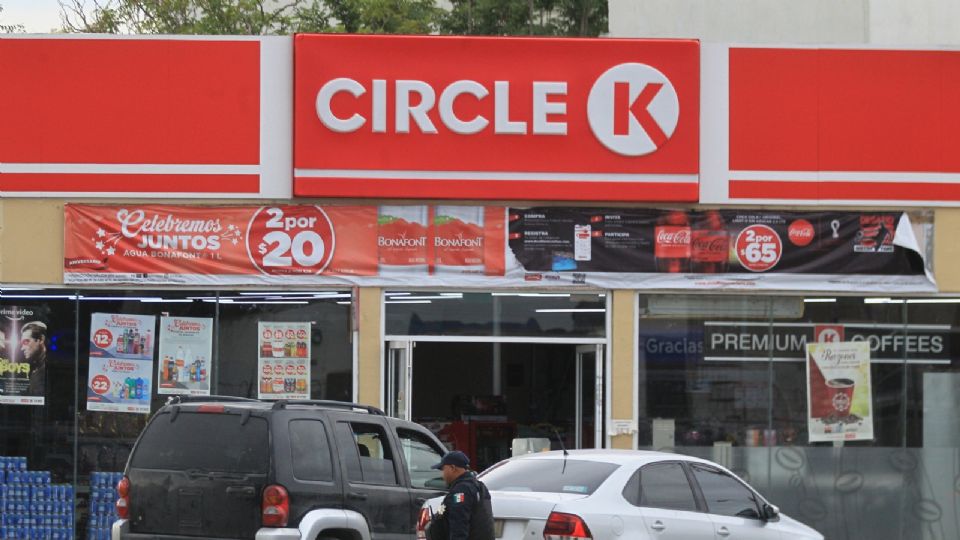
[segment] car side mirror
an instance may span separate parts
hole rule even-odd
[[[774,522],[779,521],[780,509],[776,506],[768,503],[764,503],[762,509],[762,517],[763,521],[770,522]]]

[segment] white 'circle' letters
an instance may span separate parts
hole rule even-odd
[[[317,94],[315,105],[318,117],[327,128],[333,131],[341,133],[347,133],[355,131],[364,125],[366,119],[356,113],[347,119],[341,119],[334,114],[331,109],[331,101],[334,95],[339,92],[347,92],[357,98],[367,91],[361,84],[354,80],[347,78],[337,78],[326,83]]]
[[[669,79],[657,69],[642,63],[625,63],[610,68],[600,76],[594,84],[588,97],[587,110],[589,124],[593,133],[604,146],[612,151],[625,156],[642,156],[656,151],[673,135],[679,120],[679,102],[676,91]]]

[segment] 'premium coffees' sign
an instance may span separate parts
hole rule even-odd
[[[807,345],[813,343],[845,341],[868,343],[873,363],[902,363],[905,359],[909,363],[951,364],[949,325],[911,325],[860,323],[852,323],[839,325],[810,323],[721,322],[705,322],[704,348],[704,359],[710,361],[803,361]]]

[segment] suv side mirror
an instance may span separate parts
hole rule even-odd
[[[762,507],[762,516],[763,521],[770,522],[774,522],[779,521],[779,517],[780,511],[778,507],[774,505],[768,503],[764,503]]]

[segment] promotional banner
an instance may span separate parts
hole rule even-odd
[[[809,442],[832,441],[873,440],[872,396],[869,345],[865,342],[809,343],[806,348],[808,421]]]
[[[797,290],[879,292],[932,292],[937,289],[925,262],[932,233],[932,217],[888,212],[799,212],[712,210],[704,211],[544,207],[524,209],[482,206],[316,206],[312,205],[215,207],[150,205],[98,206],[66,205],[64,279],[66,284],[244,284],[489,287],[578,287],[707,290]]]
[[[258,363],[259,381],[258,399],[310,399],[311,330],[310,323],[262,322],[258,323],[259,344],[258,349]]]
[[[457,276],[502,276],[504,272],[504,245],[505,209],[501,207],[427,206],[343,206],[321,207],[312,205],[211,207],[146,205],[124,206],[71,205],[66,206],[64,279],[66,283],[235,284],[274,283],[280,284],[357,283],[378,282],[400,284],[436,276],[436,283],[457,283]]]
[[[93,411],[128,412],[150,414],[151,382],[153,370],[155,316],[93,313],[91,319],[88,384],[87,391],[87,409]]]
[[[159,363],[157,378],[157,394],[210,395],[210,375],[212,352],[213,318],[161,317],[160,322]]]
[[[936,287],[925,265],[923,248],[907,214],[875,212],[797,212],[720,210],[594,209],[545,207],[509,211],[509,249],[525,272],[524,280],[621,287],[681,289],[748,289],[833,290],[934,291]]]
[[[47,382],[47,350],[49,331],[46,318],[41,308],[29,306],[2,306],[0,310],[0,404],[27,405],[41,406],[45,404],[45,390]]]

